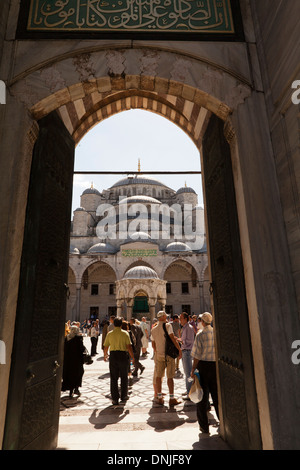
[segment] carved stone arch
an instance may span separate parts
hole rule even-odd
[[[95,268],[91,271],[93,272],[97,267],[96,265],[100,263],[103,266],[105,266],[111,270],[114,274],[115,279],[117,279],[116,273],[114,269],[107,263],[101,260],[101,261],[97,259],[91,259],[86,263],[82,269],[83,270],[79,272],[77,277],[79,282],[85,290],[86,289],[87,289],[91,272],[89,272],[89,269],[94,267]]]
[[[182,257],[177,257],[179,258],[172,258],[165,267],[163,272],[162,273],[162,279],[164,279],[166,274],[166,271],[175,263],[181,262],[181,266],[186,270],[184,267],[182,262],[186,263],[194,269],[198,279],[200,279],[200,274],[198,270],[194,265],[193,263],[189,261]]]
[[[103,268],[112,272],[113,273],[115,280],[116,278],[116,274],[114,269],[107,263],[99,260],[94,263],[90,264],[87,269],[90,269],[90,275],[94,274],[96,272],[102,268]]]
[[[26,84],[42,77],[50,91],[58,89],[55,93],[44,93],[44,97],[32,103],[31,110],[32,115],[35,119],[39,119],[54,110],[58,110],[64,123],[77,144],[80,140],[93,126],[115,114],[130,109],[144,109],[161,115],[177,125],[192,138],[195,144],[199,147],[202,137],[202,125],[206,118],[207,111],[215,114],[225,122],[232,111],[231,105],[236,105],[250,94],[249,84],[240,77],[235,77],[229,71],[221,70],[199,60],[191,60],[202,70],[202,76],[214,77],[214,82],[219,84],[216,89],[207,87],[210,81],[196,82],[187,84],[181,75],[171,69],[165,71],[165,76],[149,75],[142,69],[140,74],[132,74],[130,68],[128,72],[109,74],[109,66],[106,75],[95,70],[94,74],[83,81],[76,82],[75,76],[79,74],[75,64],[77,57],[73,57],[73,81],[66,88],[62,86],[68,82],[63,78],[70,66],[68,58],[60,57],[56,65],[52,65],[40,72],[34,71],[26,76]],[[222,90],[226,89],[222,80],[226,74],[231,86],[227,87],[236,90],[236,95],[229,96],[226,104],[226,93],[216,93],[217,89]],[[59,75],[62,78],[51,85],[52,76],[51,67],[56,67],[60,69]],[[178,52],[174,57],[176,62],[185,61]],[[103,52],[97,51],[95,58],[107,58]],[[122,51],[123,62],[127,60],[128,51]],[[17,90],[20,85],[16,78],[13,85]],[[156,51],[158,63],[162,58],[159,51]],[[162,56],[175,55],[170,52],[164,51]],[[20,75],[20,82],[25,78]],[[136,50],[138,57],[140,52]]]
[[[156,297],[155,292],[154,286],[151,286],[148,282],[144,282],[144,280],[140,280],[140,281],[135,280],[129,287],[128,292],[128,297],[130,298],[134,298],[137,294],[137,292],[142,292],[140,291],[146,292],[146,294],[148,298],[152,297]]]
[[[140,288],[135,292],[135,296],[140,295],[142,295],[148,297],[149,294],[148,293],[146,289]]]

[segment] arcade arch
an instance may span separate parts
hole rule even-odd
[[[82,271],[80,279],[76,280],[73,272],[69,267],[69,273],[68,284],[70,291],[70,296],[67,301],[66,316],[67,319],[84,321],[86,319],[92,318],[102,320],[109,315],[116,313],[115,303],[114,299],[115,293],[115,288],[116,274],[113,268],[103,261],[95,260],[86,266]]]
[[[189,314],[197,314],[201,313],[201,307],[199,300],[202,304],[201,297],[200,300],[198,294],[200,286],[199,277],[194,266],[184,259],[179,258],[172,261],[165,270],[163,279],[167,282],[167,298],[166,311],[170,314],[179,314],[183,311]],[[175,308],[179,308],[178,312]]]

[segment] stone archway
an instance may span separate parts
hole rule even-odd
[[[264,351],[272,347],[272,341],[262,335],[261,318],[269,318],[270,314],[267,300],[271,299],[279,278],[292,285],[291,275],[287,261],[278,276],[277,269],[281,258],[288,260],[286,243],[265,107],[261,93],[253,81],[253,76],[247,61],[249,56],[247,49],[238,44],[222,48],[222,54],[213,47],[208,51],[181,51],[182,45],[144,47],[137,44],[84,45],[80,40],[76,44],[64,43],[58,57],[56,48],[49,44],[40,52],[38,42],[32,43],[21,42],[14,52],[13,62],[18,65],[9,71],[8,95],[3,132],[5,137],[1,144],[7,164],[6,174],[14,173],[15,184],[14,203],[9,209],[4,207],[4,219],[8,221],[4,260],[5,266],[5,287],[11,295],[3,296],[2,305],[14,323],[18,295],[19,273],[16,267],[20,266],[26,207],[26,201],[33,145],[39,133],[39,120],[57,110],[76,143],[96,122],[130,107],[138,107],[157,112],[176,123],[187,132],[200,149],[206,124],[212,112],[225,123],[225,133],[230,144],[239,225],[244,265],[252,344],[255,366],[257,392],[261,416],[263,445],[266,449],[273,446],[273,420],[282,422],[274,407],[268,406],[271,394],[275,403],[283,400],[284,394],[272,391],[267,379],[271,380],[269,370],[277,370],[275,362],[270,368],[266,366]],[[279,318],[284,311],[292,309],[287,295],[282,304],[271,303],[274,315]],[[8,391],[9,366],[0,378],[4,391]],[[10,358],[13,344],[11,332],[4,328]],[[254,231],[257,218],[266,222],[261,234]],[[3,191],[9,194],[11,178],[4,178]],[[279,222],[276,229],[267,215],[272,213]],[[258,185],[255,194],[251,194],[251,183]],[[261,235],[266,245],[261,257]],[[269,187],[265,188],[265,174],[269,176]],[[289,371],[286,358],[282,368]],[[276,426],[277,434],[284,427]],[[237,56],[243,66],[237,66]],[[259,158],[262,148],[264,158]],[[285,246],[285,256],[280,255]],[[229,57],[233,49],[236,55]],[[12,130],[12,121],[17,128]],[[290,413],[291,423],[294,416]],[[271,414],[276,414],[272,421]]]
[[[32,117],[38,121],[48,114],[52,114],[56,111],[72,136],[76,144],[87,131],[98,122],[118,112],[133,108],[147,109],[157,113],[172,121],[184,130],[191,138],[200,150],[203,135],[212,113],[229,125],[229,116],[231,112],[231,108],[217,97],[200,89],[170,78],[155,76],[127,74],[116,74],[113,70],[119,70],[119,65],[130,58],[132,51],[124,50],[97,54],[99,62],[102,55],[110,69],[107,76],[95,78],[87,77],[83,82],[71,84],[43,98],[31,106],[30,110]],[[26,84],[36,80],[44,82],[51,88],[64,85],[63,71],[57,72],[60,67],[69,66],[69,58],[64,58],[52,67],[34,71],[26,77]],[[219,83],[226,78],[231,90],[236,83],[236,78],[226,73],[217,73],[209,65],[198,62],[199,71],[207,73],[209,69]],[[155,305],[159,297],[163,306],[165,302],[165,296],[162,292],[158,293],[150,290],[148,295],[151,315],[154,319]],[[130,319],[134,292],[124,293],[128,310],[127,315]],[[133,51],[137,55],[141,55],[141,67],[148,54],[147,50]],[[78,60],[72,59],[75,74],[72,80],[79,71],[78,64],[81,60],[79,55]],[[19,94],[20,83],[13,85],[13,93]],[[249,95],[249,87],[243,83],[244,96]],[[123,300],[117,297],[117,309],[121,308]],[[150,281],[146,280],[146,290],[149,290]],[[161,56],[167,57],[170,53],[163,52]],[[179,55],[175,59],[182,65]],[[158,55],[157,58],[160,62],[163,58]],[[92,55],[87,59],[92,61]],[[155,279],[155,285],[160,283]],[[191,61],[193,66],[197,62]],[[145,289],[144,285],[138,286]]]

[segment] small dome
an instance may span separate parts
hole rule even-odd
[[[88,254],[105,253],[115,253],[116,251],[116,249],[114,247],[107,243],[100,243],[93,245],[87,252]]]
[[[183,187],[179,189],[176,193],[177,194],[187,193],[191,193],[196,194],[195,190],[193,188],[189,187]]]
[[[146,266],[137,266],[130,269],[125,273],[124,278],[125,279],[154,279],[152,278],[158,279],[158,276],[156,272],[152,269]]]
[[[166,252],[179,251],[192,251],[192,250],[186,243],[180,242],[173,242],[169,244],[168,244],[165,250]]]
[[[71,245],[69,251],[70,254],[80,254],[80,251],[78,250],[79,249]]]
[[[123,204],[128,203],[126,204],[137,203],[145,203],[160,204],[162,203],[158,200],[149,196],[139,195],[134,195],[136,196],[125,197],[125,198],[121,200],[119,204]]]
[[[81,207],[78,207],[77,210],[76,208],[74,212],[85,211],[85,209]]]
[[[84,191],[83,191],[82,195],[93,194],[99,195],[99,196],[101,195],[99,191],[96,189],[92,187],[90,188],[89,188]]]

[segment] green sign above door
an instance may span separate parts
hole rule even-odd
[[[55,1],[47,0],[30,0],[26,29],[27,33],[33,32],[86,33],[151,33],[159,38],[164,33],[175,33],[179,35],[189,34],[222,35],[232,35],[236,33],[233,8],[236,4],[236,0],[59,0]]]

